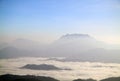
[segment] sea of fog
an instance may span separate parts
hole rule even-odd
[[[26,58],[27,57],[23,58],[5,59],[0,59],[0,75],[8,73],[11,74],[24,75],[28,74],[29,75],[46,76],[48,76],[58,79],[62,81],[72,81],[74,79],[79,79],[77,78],[86,79],[90,78],[98,80],[110,77],[116,77],[120,76],[120,64],[118,63],[108,63],[92,62],[67,62],[59,61],[52,59],[51,60],[48,58],[36,58],[34,57],[30,58],[32,57]],[[42,70],[35,70],[25,69],[21,69],[19,68],[25,65],[28,64],[50,64],[56,66],[60,68],[69,68],[73,70],[56,70],[52,71],[48,70],[50,71]],[[59,59],[63,59],[61,58],[56,58]]]

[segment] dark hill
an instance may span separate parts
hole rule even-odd
[[[120,81],[120,77],[113,77],[109,78],[101,80],[102,81]]]
[[[75,79],[77,80],[72,80],[75,81],[97,81],[93,79]]]
[[[39,70],[71,70],[69,69],[65,69],[59,68],[53,65],[43,64],[38,65],[32,64],[28,64],[20,68],[26,69]]]
[[[23,76],[18,75],[6,74],[5,75],[1,75],[0,77],[0,81],[60,81],[50,77],[39,76],[27,75],[21,75]]]

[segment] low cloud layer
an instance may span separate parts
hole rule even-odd
[[[1,59],[0,62],[1,66],[0,64],[0,75],[8,73],[15,74],[23,75],[28,74],[34,75],[47,76],[53,77],[62,81],[72,81],[74,79],[80,78],[84,79],[91,78],[99,80],[102,79],[110,77],[115,77],[120,76],[120,64],[114,63],[108,63],[92,62],[64,62],[52,60],[47,60],[50,58],[19,58],[15,59]],[[57,67],[62,68],[70,68],[73,70],[56,71],[34,70],[25,69],[21,69],[19,68],[27,64],[45,64],[43,63],[47,64],[54,65]]]

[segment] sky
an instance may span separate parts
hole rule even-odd
[[[25,38],[47,43],[51,42],[57,39],[61,36],[68,33],[73,33],[88,34],[97,39],[111,44],[120,44],[120,0],[0,0],[0,37],[1,41],[8,41],[13,40],[19,38]]]

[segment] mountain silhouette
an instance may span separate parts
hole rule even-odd
[[[21,68],[21,69],[25,69],[38,70],[72,70],[70,69],[65,69],[59,68],[53,65],[45,64],[35,65],[37,64],[28,64],[22,67]]]
[[[7,74],[3,74],[5,75],[0,75],[0,81],[61,81],[56,79],[49,77],[42,76],[28,75],[19,75]],[[100,80],[98,81],[120,81],[120,77],[112,77],[108,78]],[[96,81],[98,80],[90,79],[76,79],[74,80],[72,81]]]
[[[77,80],[72,80],[75,81],[97,81],[93,79],[75,79]]]
[[[120,81],[120,77],[112,77],[108,78],[101,80],[99,81]]]
[[[0,77],[0,81],[59,81],[59,80],[49,77],[40,76],[26,75],[16,75],[8,74],[4,74],[6,75],[1,75]]]

